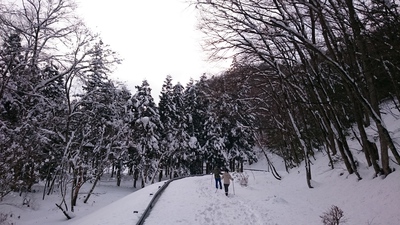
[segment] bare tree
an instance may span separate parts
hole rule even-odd
[[[2,83],[2,93],[22,93],[32,99],[41,99],[43,109],[51,113],[53,107],[43,91],[48,89],[49,85],[61,79],[63,83],[61,87],[64,96],[60,96],[58,108],[65,107],[53,115],[54,120],[57,116],[57,127],[50,123],[41,125],[43,136],[50,136],[58,142],[51,149],[56,152],[58,161],[53,166],[56,171],[48,174],[48,180],[54,180],[48,183],[49,192],[53,187],[54,181],[58,179],[61,188],[62,202],[58,206],[66,213],[68,209],[65,199],[67,192],[67,188],[70,184],[71,178],[68,172],[75,153],[85,143],[76,143],[77,133],[76,126],[77,110],[78,106],[77,101],[72,101],[74,84],[88,66],[87,57],[90,51],[92,42],[96,39],[96,35],[92,34],[75,14],[76,5],[70,0],[25,0],[18,3],[3,3],[0,15],[0,35],[3,36],[12,33],[17,34],[21,39],[21,56],[18,62],[22,71],[18,73],[7,73],[9,81],[23,81],[23,85],[16,90],[13,85]],[[26,115],[32,115],[28,111],[34,112],[38,106],[25,107]],[[49,73],[45,72],[50,70],[55,72]],[[37,152],[42,149],[32,149]],[[30,146],[35,146],[32,142]],[[38,144],[35,148],[40,148]]]
[[[277,0],[261,1],[249,0],[237,1],[211,0],[213,1],[199,0],[193,2],[199,11],[201,21],[199,27],[207,36],[204,45],[215,59],[223,57],[228,53],[234,54],[237,60],[250,61],[253,65],[264,64],[273,69],[273,72],[264,77],[277,86],[282,84],[290,94],[285,96],[286,101],[290,100],[290,104],[306,103],[305,112],[311,113],[310,109],[318,109],[318,114],[314,114],[315,119],[321,123],[321,129],[326,135],[325,141],[334,154],[338,148],[350,174],[354,172],[360,178],[354,158],[346,142],[345,133],[345,119],[336,117],[345,110],[338,104],[334,104],[331,91],[335,89],[333,85],[342,87],[348,95],[343,97],[353,108],[358,107],[358,111],[354,116],[358,121],[363,149],[366,153],[366,157],[373,156],[376,150],[366,137],[364,129],[366,125],[365,117],[370,116],[378,128],[381,147],[381,163],[385,175],[390,173],[387,146],[391,149],[396,161],[400,163],[399,154],[383,121],[379,111],[379,102],[373,81],[374,77],[367,65],[371,63],[370,53],[367,47],[367,41],[362,34],[369,32],[361,19],[367,19],[365,7],[361,9],[359,1],[311,1]],[[295,123],[289,123],[293,129],[303,119],[292,114]],[[374,162],[374,167],[377,173],[381,170],[374,157],[368,159]],[[296,138],[301,142],[305,129],[301,129],[301,133]],[[331,75],[335,76],[335,84],[329,81]],[[301,87],[309,87],[313,87],[301,93]],[[313,101],[318,104],[317,108],[310,105]],[[300,88],[296,88],[297,84],[301,84]]]

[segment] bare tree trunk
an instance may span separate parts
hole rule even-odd
[[[136,183],[137,185],[137,181],[139,176],[139,171],[136,167],[134,170],[134,174],[133,177],[134,175],[134,180],[133,187],[136,188],[137,187]]]
[[[77,168],[79,169],[73,169],[74,178],[73,179],[73,183],[71,189],[71,212],[74,212],[74,206],[76,206],[77,201],[80,189],[86,181],[85,177],[84,179],[83,169],[80,167]]]
[[[116,173],[117,179],[117,186],[119,187],[121,183],[121,173],[122,161],[120,159],[116,162],[118,163],[117,165],[117,169],[116,167],[117,171]],[[114,169],[114,165],[113,163],[113,167]]]
[[[388,145],[386,138],[384,136],[383,132],[383,127],[379,124],[377,124],[378,131],[380,142],[381,163],[383,172],[386,176],[391,173],[391,169],[389,165]]]
[[[270,169],[273,175],[277,180],[281,180],[281,176],[279,174],[276,170],[273,164],[270,160],[264,148],[262,147],[263,145],[262,141],[260,139],[260,134],[255,134],[255,139],[260,147],[263,153],[266,158],[268,166],[268,170]]]
[[[145,172],[143,170],[140,172],[141,178],[141,188],[144,188],[145,187],[146,177]]]
[[[304,160],[306,171],[306,181],[309,188],[313,188],[311,184],[311,168],[310,161],[308,155],[308,151],[307,147],[302,138],[299,130],[292,115],[290,111],[288,111],[291,122],[292,122],[293,128],[295,130],[295,134],[296,133],[302,148],[304,152]]]
[[[101,169],[101,173],[100,171],[96,176],[92,186],[85,199],[84,198],[84,203],[88,203],[87,202],[94,190],[96,186],[98,181],[99,181],[101,176],[103,172]]]
[[[113,160],[112,164],[111,177],[112,179],[114,177],[115,169],[115,161]]]
[[[163,176],[163,172],[162,168],[159,172],[158,182],[161,182]]]
[[[47,195],[50,195],[51,192],[54,188],[55,181],[57,177],[58,172],[57,170],[56,174],[54,174],[53,178],[50,185],[48,189]]]
[[[71,219],[72,219],[71,215],[70,217],[66,210],[63,209],[60,205],[56,204],[55,204],[63,213],[67,218],[68,220]]]
[[[364,127],[362,116],[361,108],[358,103],[355,103],[355,117],[359,132],[360,132],[361,142],[362,147],[369,166],[373,166],[374,169],[376,174],[379,174],[381,171],[380,167],[377,162],[379,160],[375,157],[377,156],[376,147],[374,149],[373,145],[375,145],[375,144],[369,141],[365,130]]]
[[[354,172],[347,156],[345,153],[343,145],[341,141],[337,141],[337,145],[339,149],[339,151],[346,167],[346,168],[350,175],[351,174]]]

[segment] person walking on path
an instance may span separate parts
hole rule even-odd
[[[224,182],[225,195],[228,196],[228,188],[230,184],[231,179],[233,182],[233,179],[231,175],[229,174],[229,170],[227,169],[225,169],[225,173],[222,174],[223,184]]]
[[[219,188],[222,189],[221,178],[220,174],[221,175],[222,174],[220,169],[217,167],[215,167],[213,172],[214,174],[216,188],[218,189],[218,184],[219,186]]]

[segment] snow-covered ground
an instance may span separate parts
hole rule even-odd
[[[349,175],[340,160],[333,170],[329,167],[328,158],[322,152],[315,154],[316,160],[312,160],[312,180],[313,190],[307,187],[305,179],[305,169],[303,165],[286,172],[281,161],[278,157],[271,156],[283,180],[277,180],[268,172],[246,170],[242,176],[248,177],[248,186],[241,186],[239,182],[239,174],[233,173],[235,180],[231,185],[229,198],[225,196],[223,190],[216,190],[212,175],[186,178],[172,182],[168,187],[155,206],[146,221],[145,225],[173,225],[177,224],[206,225],[314,225],[323,224],[320,217],[334,205],[343,210],[345,222],[339,223],[346,225],[400,225],[400,167],[391,161],[391,167],[397,170],[385,178],[374,176],[373,168],[367,166],[362,152],[356,150],[360,148],[354,139],[349,143],[359,164],[359,172],[363,179],[358,181],[355,175]],[[84,196],[91,184],[84,186],[82,194],[74,213],[74,219],[68,220],[55,205],[60,199],[57,194],[53,194],[42,200],[42,192],[40,186],[35,186],[36,192],[20,196],[15,194],[8,195],[0,203],[0,214],[7,214],[8,220],[2,224],[25,225],[104,225],[109,224],[116,225],[135,224],[142,214],[156,192],[165,182],[157,183],[138,190],[132,188],[132,180],[127,176],[120,187],[116,187],[115,180],[104,177],[87,204],[83,203]],[[400,143],[400,121],[388,113],[385,121],[396,143]],[[259,163],[246,167],[256,169],[267,169],[265,161],[261,159]],[[29,200],[29,207],[24,203],[24,199]],[[369,135],[373,135],[372,128]]]
[[[281,181],[276,180],[269,172],[253,171],[246,170],[244,174],[248,177],[248,186],[240,186],[237,173],[234,184],[230,186],[230,197],[225,196],[223,190],[216,190],[214,182],[211,175],[187,178],[175,181],[170,184],[153,209],[146,221],[145,225],[176,224],[189,224],[194,225],[215,224],[226,225],[231,224],[250,225],[307,225],[322,224],[320,216],[333,205],[338,206],[343,212],[348,225],[400,225],[399,205],[400,199],[400,172],[396,171],[384,179],[379,177],[373,178],[373,170],[362,165],[359,170],[364,179],[358,182],[354,175],[348,175],[343,168],[339,166],[332,171],[328,166],[327,157],[317,154],[318,159],[313,162],[313,189],[307,188],[303,167],[292,170],[290,174],[280,170]],[[164,182],[154,184],[133,192],[133,188],[123,187],[114,187],[103,181],[96,189],[96,195],[86,204],[79,202],[73,219],[67,220],[52,201],[41,201],[41,193],[31,194],[32,199],[30,208],[23,206],[19,196],[11,196],[0,204],[1,213],[12,213],[13,217],[7,222],[19,225],[31,225],[36,224],[47,225],[70,225],[135,224],[157,190]],[[262,163],[257,163],[256,168],[265,167]]]
[[[358,182],[354,176],[339,175],[343,172],[342,168],[331,170],[327,169],[327,162],[320,161],[313,166],[321,171],[314,175],[314,189],[308,189],[306,183],[303,169],[297,170],[289,175],[285,175],[282,181],[275,180],[270,173],[262,172],[246,172],[249,176],[249,183],[247,187],[243,187],[234,182],[235,194],[231,186],[231,195],[227,198],[221,189],[217,191],[211,181],[210,176],[189,178],[171,183],[159,201],[146,221],[145,225],[172,224],[191,224],[195,225],[212,224],[228,225],[232,224],[267,225],[287,225],[294,224],[299,225],[322,224],[320,216],[334,204],[342,209],[349,224],[359,225],[363,224],[368,225],[400,225],[399,207],[400,193],[400,173],[395,173],[383,180],[379,178],[373,179],[367,177],[362,181]]]

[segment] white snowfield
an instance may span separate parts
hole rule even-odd
[[[364,153],[356,150],[361,148],[355,139],[349,139],[349,145],[355,159],[358,163],[358,171],[363,179],[358,181],[355,175],[349,175],[341,161],[336,162],[334,170],[330,168],[328,158],[323,152],[315,153],[316,160],[311,159],[312,189],[308,189],[305,178],[305,169],[303,164],[286,172],[281,159],[272,155],[270,157],[283,179],[278,181],[268,172],[253,171],[246,170],[244,176],[248,176],[248,186],[240,186],[238,174],[232,173],[235,178],[234,184],[230,185],[230,196],[226,197],[223,190],[216,190],[212,174],[199,177],[184,178],[171,183],[154,207],[146,221],[145,225],[279,225],[323,225],[321,216],[329,210],[333,205],[338,207],[345,213],[339,225],[400,225],[400,166],[396,164],[391,156],[390,167],[396,170],[385,178],[375,177],[373,168],[366,165]],[[8,215],[8,219],[5,224],[25,225],[135,225],[156,192],[165,182],[156,183],[139,190],[132,188],[132,176],[127,176],[120,187],[115,187],[115,180],[104,178],[98,185],[88,203],[84,204],[83,200],[91,184],[84,185],[75,210],[73,219],[67,220],[60,210],[53,203],[60,203],[60,196],[56,193],[46,196],[46,200],[42,201],[43,186],[39,185],[36,191],[19,196],[17,192],[9,194],[0,203],[0,213]],[[390,131],[397,146],[400,146],[400,120],[388,113],[385,121],[390,127]],[[261,157],[259,163],[246,168],[263,169],[268,168],[265,159]],[[24,200],[29,198],[30,206],[23,205]],[[369,136],[374,137],[374,130],[371,128]]]
[[[229,197],[226,197],[223,190],[216,190],[213,175],[186,178],[171,182],[154,207],[144,225],[283,225],[323,225],[320,217],[334,205],[344,211],[344,220],[339,225],[400,225],[400,219],[400,170],[399,166],[395,166],[396,170],[384,179],[380,177],[373,178],[373,169],[368,167],[360,160],[363,156],[359,154],[359,171],[363,179],[359,182],[354,175],[349,175],[339,163],[332,171],[328,165],[327,158],[318,153],[316,161],[312,160],[312,181],[313,189],[309,189],[306,184],[303,166],[291,170],[289,175],[281,166],[277,164],[282,180],[278,181],[268,172],[253,171],[246,170],[244,175],[248,176],[248,186],[240,186],[238,174],[232,173],[236,180],[229,187]],[[10,196],[0,204],[0,212],[14,215],[7,224],[22,225],[127,225],[136,224],[156,192],[166,181],[158,183],[136,190],[126,187],[116,187],[114,182],[108,182],[102,181],[96,189],[88,204],[83,204],[81,197],[72,219],[68,221],[54,204],[58,199],[56,194],[48,196],[46,201],[41,200],[41,192],[32,193],[31,207],[21,206],[22,198],[18,196]],[[259,162],[256,169],[265,168],[265,162]],[[124,185],[131,185],[131,181],[127,180]]]
[[[276,180],[269,172],[249,171],[244,171],[248,178],[248,186],[240,186],[237,176],[233,185],[231,182],[229,197],[225,196],[223,189],[216,190],[212,175],[186,178],[172,182],[164,192],[146,220],[144,225],[278,225],[316,225],[323,224],[320,217],[334,205],[339,207],[344,212],[343,225],[400,225],[399,205],[400,199],[400,172],[396,171],[384,179],[372,177],[373,169],[360,164],[362,180],[358,182],[354,175],[349,175],[340,166],[333,170],[329,169],[327,160],[323,157],[314,162],[312,169],[316,171],[313,175],[313,190],[306,186],[304,168],[293,169],[290,174],[280,171],[281,181]],[[135,224],[155,192],[164,181],[137,191],[85,217],[71,220],[68,224],[76,225]]]
[[[299,176],[298,182],[280,181],[274,179],[270,173],[254,172],[254,176],[249,172],[249,187],[243,187],[235,183],[235,194],[231,183],[229,197],[225,197],[223,189],[215,192],[214,182],[212,185],[210,176],[189,178],[171,183],[147,219],[145,225],[176,224],[206,225],[204,224],[225,225],[312,225],[322,224],[320,216],[334,204],[342,209],[347,220],[345,224],[400,225],[399,203],[400,197],[400,176],[396,175],[383,181],[379,178],[363,182],[356,181],[354,177],[341,177],[334,171],[327,171],[320,175],[332,180],[326,183],[314,183],[315,189],[308,189],[303,176]],[[392,191],[385,191],[379,187],[387,185],[386,181],[396,183]],[[355,187],[349,190],[349,186]]]

